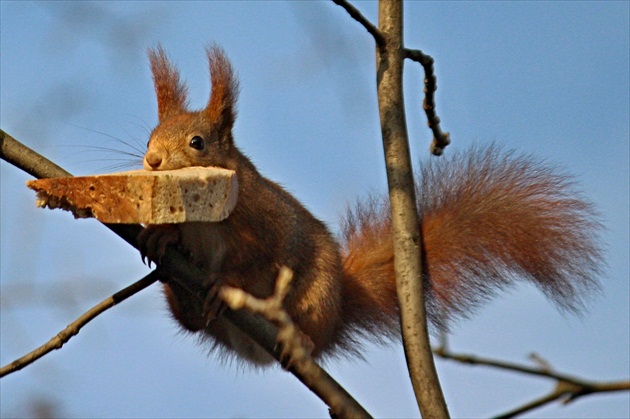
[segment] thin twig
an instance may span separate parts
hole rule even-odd
[[[552,379],[556,380],[557,384],[553,391],[548,394],[498,416],[500,418],[511,417],[534,409],[559,399],[563,399],[564,403],[568,403],[580,397],[595,393],[625,391],[630,390],[630,381],[596,382],[556,372],[550,369],[547,363],[539,367],[533,367],[525,365],[467,354],[457,354],[451,352],[444,347],[433,350],[435,354],[441,358],[472,365],[481,365]]]
[[[427,117],[428,125],[432,132],[434,137],[431,146],[431,152],[435,155],[441,155],[446,147],[450,144],[450,137],[448,132],[442,132],[440,125],[440,120],[435,111],[435,92],[437,89],[437,79],[434,72],[434,61],[432,57],[419,50],[415,50],[404,48],[404,57],[420,63],[424,70],[425,76],[424,81],[425,87],[424,89],[425,97],[423,101],[423,108]]]
[[[79,317],[46,343],[25,355],[0,368],[0,377],[16,372],[52,351],[60,348],[73,337],[78,334],[82,327],[102,313],[152,284],[158,280],[153,271],[140,280],[107,298],[96,305]]]
[[[379,47],[383,47],[385,44],[385,39],[383,35],[377,27],[373,24],[364,16],[363,16],[359,10],[346,0],[331,0],[336,4],[340,6],[346,10],[350,16],[362,25],[374,38],[376,43]]]
[[[511,410],[499,415],[495,416],[494,415],[494,419],[500,419],[511,418],[543,406],[553,402],[564,395],[564,392],[559,392],[555,390],[550,393],[541,397],[531,401],[517,408]]]

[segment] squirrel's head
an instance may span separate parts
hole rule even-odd
[[[149,56],[157,98],[159,125],[152,131],[143,163],[146,170],[168,170],[194,166],[215,166],[224,167],[228,165],[229,157],[234,147],[232,135],[232,129],[236,114],[235,106],[238,93],[238,82],[235,76],[230,62],[221,47],[214,45],[207,48],[211,79],[211,93],[207,106],[199,111],[190,111],[187,104],[187,88],[180,80],[178,71],[169,61],[162,47],[149,50]]]

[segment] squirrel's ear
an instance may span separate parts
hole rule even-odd
[[[176,68],[172,66],[161,46],[154,49],[149,49],[148,54],[151,66],[158,105],[158,117],[160,122],[171,116],[183,113],[187,111],[187,91],[186,87],[180,80],[179,74]]]
[[[204,112],[213,124],[218,124],[221,130],[231,130],[236,116],[236,104],[239,88],[238,83],[231,64],[224,51],[218,45],[214,44],[207,48],[207,54],[209,62],[211,81],[211,95],[207,106]]]

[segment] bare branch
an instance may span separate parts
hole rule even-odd
[[[344,8],[352,18],[359,22],[374,38],[376,43],[379,47],[383,47],[385,44],[385,40],[383,35],[377,27],[371,23],[368,19],[363,16],[359,10],[346,0],[333,0],[334,3]]]
[[[557,380],[557,385],[550,393],[500,415],[496,417],[501,418],[511,417],[534,409],[557,400],[562,399],[564,403],[568,403],[580,397],[591,394],[606,392],[630,391],[630,381],[596,382],[556,372],[551,369],[548,362],[540,362],[540,357],[536,356],[535,361],[541,366],[535,367],[471,355],[453,353],[443,347],[434,350],[435,354],[442,358],[472,365],[481,365]]]
[[[428,125],[432,132],[434,137],[431,146],[431,152],[435,155],[441,155],[446,147],[450,144],[450,137],[448,132],[442,132],[440,125],[440,120],[435,111],[436,104],[434,95],[437,88],[437,79],[434,72],[434,61],[432,57],[419,50],[413,50],[405,48],[403,51],[405,57],[421,64],[424,70],[425,76],[424,81],[425,87],[424,91],[425,95],[423,102],[423,108],[427,117]]]
[[[44,157],[19,142],[2,130],[0,130],[0,158],[12,164],[18,168],[37,178],[42,178],[72,176],[71,174],[55,164],[51,162]]]
[[[114,294],[93,307],[71,323],[64,329],[46,343],[38,348],[10,363],[0,368],[0,378],[23,368],[52,351],[60,348],[73,337],[78,334],[82,327],[102,313],[152,284],[157,281],[154,270],[142,279]]]
[[[274,294],[266,299],[259,299],[238,288],[223,286],[221,290],[221,297],[232,310],[245,309],[253,313],[260,314],[279,328],[277,339],[278,344],[275,349],[279,354],[283,366],[294,373],[305,384],[312,389],[315,382],[322,393],[317,393],[322,399],[326,400],[330,408],[331,416],[342,418],[348,417],[357,418],[366,418],[371,417],[359,403],[314,362],[310,355],[312,348],[312,343],[308,337],[302,333],[283,307],[283,301],[289,289],[294,274],[289,268],[282,267],[277,278]]]
[[[555,390],[550,393],[537,399],[531,401],[520,407],[504,413],[500,415],[494,417],[494,419],[505,418],[510,418],[515,416],[526,412],[540,407],[550,403],[556,400],[561,397],[564,393],[563,392],[559,393]]]
[[[309,359],[313,348],[312,341],[300,331],[284,308],[284,299],[290,288],[290,284],[293,278],[293,271],[286,267],[282,267],[276,280],[274,294],[265,299],[257,298],[241,289],[225,285],[220,289],[221,297],[232,310],[238,310],[245,309],[253,313],[261,315],[279,328],[277,341],[280,346],[283,366],[290,366],[297,362],[304,362]]]
[[[379,0],[379,29],[384,35],[386,43],[377,49],[377,87],[379,110],[391,208],[394,255],[394,263],[404,348],[408,367],[415,394],[423,417],[444,418],[449,416],[435,367],[429,340],[422,274],[422,241],[416,204],[415,187],[410,156],[402,87],[403,57],[403,0]]]

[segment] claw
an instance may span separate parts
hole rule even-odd
[[[219,294],[221,283],[218,278],[210,276],[204,283],[204,286],[209,287],[204,302],[202,314],[206,321],[206,327],[215,319],[223,314],[223,313],[227,307],[223,300],[220,298]]]
[[[143,263],[149,267],[154,263],[159,264],[166,251],[167,246],[175,244],[179,241],[179,230],[175,224],[164,224],[162,225],[150,225],[141,231],[137,238],[138,245]]]

